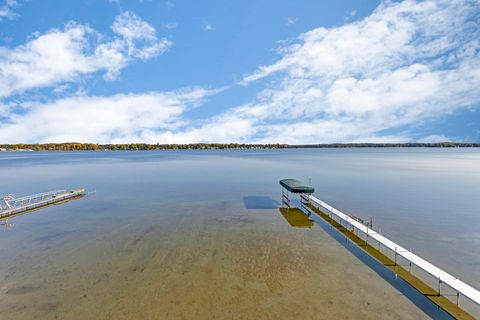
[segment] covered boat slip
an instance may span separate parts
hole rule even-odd
[[[299,180],[295,179],[283,179],[279,181],[282,188],[282,208],[285,204],[285,206],[290,207],[290,201],[289,192],[296,194],[311,194],[315,191],[314,188],[306,184]],[[284,192],[286,188],[287,192]]]
[[[288,190],[289,192],[301,194],[307,193],[308,194],[314,193],[314,188],[308,185],[307,185],[301,181],[296,179],[282,179],[284,180],[280,180],[280,185],[284,188]]]

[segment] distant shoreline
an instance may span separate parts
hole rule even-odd
[[[285,149],[308,148],[476,148],[480,147],[480,142],[471,143],[451,142],[440,142],[438,143],[355,143],[315,144],[292,145],[286,144],[240,144],[232,143],[228,144],[214,143],[184,144],[145,144],[141,143],[125,144],[102,144],[80,143],[59,143],[37,144],[6,144],[0,145],[0,151],[99,151],[103,150],[107,151],[120,150],[212,150],[235,149]]]

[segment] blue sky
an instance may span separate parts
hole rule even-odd
[[[73,141],[108,143],[137,142],[162,143],[231,142],[306,143],[441,141],[480,141],[480,4],[479,0],[425,1],[168,1],[141,0],[95,1],[8,0],[0,4],[0,143],[36,143]]]

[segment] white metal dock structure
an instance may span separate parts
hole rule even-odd
[[[4,220],[17,215],[42,207],[83,196],[86,190],[82,188],[69,191],[65,190],[56,190],[38,194],[16,198],[12,196],[6,196],[1,199],[3,203],[0,204],[0,220]]]
[[[362,233],[366,243],[371,239],[375,240],[379,251],[383,248],[387,248],[394,256],[395,266],[397,263],[397,257],[401,257],[409,263],[411,268],[412,264],[434,278],[438,285],[437,292],[439,296],[448,296],[447,292],[442,294],[442,290],[447,291],[441,285],[445,285],[452,289],[456,292],[456,303],[458,307],[458,302],[459,296],[464,296],[472,302],[478,307],[480,307],[480,291],[474,288],[457,278],[432,264],[410,251],[401,246],[378,233],[356,219],[344,213],[321,200],[310,194],[300,195],[303,200],[308,202],[312,206],[327,213],[327,215],[345,227],[347,227],[358,236],[358,232]]]

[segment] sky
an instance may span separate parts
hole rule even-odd
[[[480,141],[480,0],[393,1],[353,0],[320,1],[286,0],[202,1],[172,0],[164,1],[148,0],[0,0],[0,143],[90,142],[95,143],[270,143],[313,144],[318,143]]]

